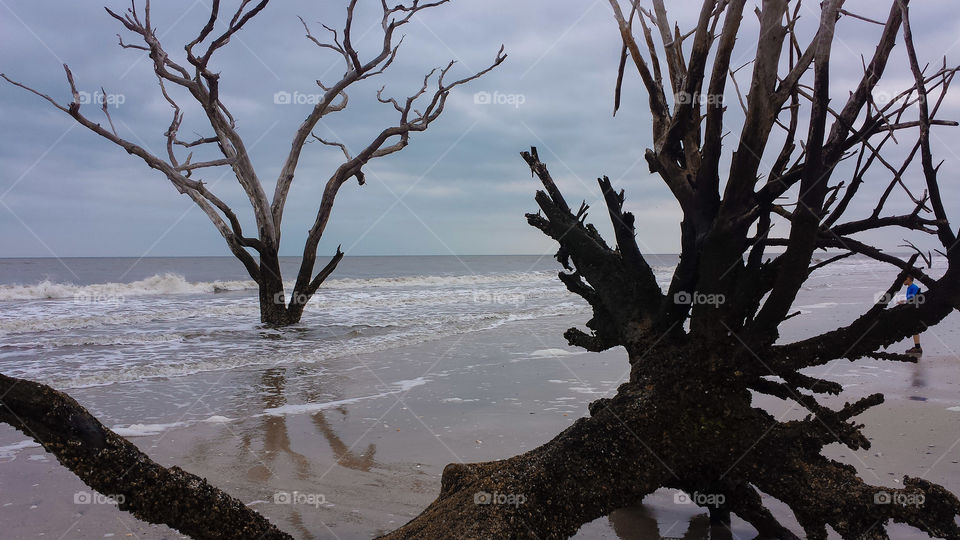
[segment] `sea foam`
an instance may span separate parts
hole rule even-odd
[[[250,290],[256,289],[256,283],[251,280],[212,281],[190,282],[181,275],[172,273],[156,274],[145,279],[128,283],[116,283],[112,282],[86,285],[53,282],[45,280],[35,284],[23,285],[0,285],[0,300],[71,299],[114,299],[118,302],[127,297],[152,295],[209,294],[229,291]],[[357,278],[329,279],[323,286],[330,289],[355,289],[397,287],[447,287],[485,285],[514,282],[519,283],[556,282],[555,276],[549,272],[515,272],[510,273],[447,276],[423,275],[361,279]],[[291,281],[284,284],[288,290],[294,285]]]
[[[252,281],[230,281],[188,282],[182,275],[169,273],[155,275],[145,279],[128,283],[107,283],[84,285],[79,285],[68,283],[58,283],[47,280],[32,285],[0,285],[0,300],[22,300],[71,298],[79,300],[88,299],[106,302],[109,298],[120,303],[125,297],[154,295],[212,293],[225,291],[254,289],[257,285]]]

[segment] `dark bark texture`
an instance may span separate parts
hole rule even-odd
[[[240,501],[209,484],[206,480],[176,467],[164,468],[150,459],[133,444],[104,426],[72,398],[45,385],[0,375],[0,421],[7,423],[37,441],[62,464],[92,488],[116,500],[120,508],[147,522],[167,524],[196,539],[260,538],[266,540],[292,539]]]

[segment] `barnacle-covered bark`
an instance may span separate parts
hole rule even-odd
[[[104,426],[72,398],[45,385],[0,374],[0,420],[19,430],[39,443],[65,467],[92,488],[116,501],[120,508],[147,522],[165,524],[193,538],[204,539],[259,538],[266,540],[288,540],[292,537],[275,527],[265,518],[239,500],[213,486],[204,479],[176,467],[166,468],[153,461],[133,444]]]

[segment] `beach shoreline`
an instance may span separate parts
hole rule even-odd
[[[440,474],[446,464],[508,458],[542,444],[583,415],[589,402],[615,392],[627,370],[625,354],[614,350],[597,355],[574,350],[562,343],[561,330],[577,322],[576,317],[551,317],[375,353],[351,355],[315,374],[309,366],[244,368],[241,373],[203,374],[211,388],[230,380],[231,398],[213,391],[199,397],[178,423],[116,425],[139,447],[164,466],[176,465],[205,478],[253,507],[297,538],[366,538],[395,529],[424,509],[438,494]],[[931,352],[917,366],[863,360],[835,362],[818,371],[846,385],[845,393],[825,401],[834,406],[875,391],[887,392],[887,402],[859,417],[874,448],[854,453],[835,444],[827,448],[827,455],[853,465],[870,484],[896,487],[903,475],[920,476],[959,492],[957,435],[960,431],[960,411],[947,410],[959,406],[960,364],[953,356]],[[41,536],[91,538],[132,535],[142,538],[179,538],[167,527],[146,525],[104,501],[78,505],[73,498],[91,491],[40,448],[19,448],[0,461],[4,489],[0,498],[0,517],[14,539]],[[660,490],[647,498],[643,508],[621,510],[584,526],[576,538],[660,538],[702,529],[702,512],[693,505],[675,504],[671,490]],[[81,403],[101,411],[124,384],[73,391]],[[758,404],[784,420],[805,415],[786,403],[768,398]],[[337,386],[338,399],[327,399],[328,372],[349,373]],[[25,440],[6,425],[0,431],[0,446],[11,447]],[[138,388],[142,399],[152,403],[150,392],[162,392],[170,383],[161,380]],[[735,518],[733,533],[750,536],[750,527]],[[898,538],[923,538],[912,530],[892,528]],[[235,379],[248,379],[245,393]]]

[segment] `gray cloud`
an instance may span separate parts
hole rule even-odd
[[[383,83],[391,96],[409,93],[429,69],[456,58],[460,74],[485,67],[503,42],[510,57],[498,70],[454,94],[443,117],[404,151],[369,165],[367,186],[345,185],[320,250],[326,254],[342,243],[350,254],[547,253],[554,246],[524,222],[523,213],[536,209],[531,197],[536,187],[517,152],[535,144],[570,199],[594,202],[593,222],[606,231],[594,178],[605,173],[627,190],[628,207],[636,213],[641,242],[649,252],[677,251],[680,212],[665,186],[648,172],[641,156],[651,142],[644,95],[636,76],[628,75],[622,111],[612,118],[612,97],[619,43],[607,2],[457,1],[423,15],[408,26],[400,57],[387,76],[352,93],[350,110],[332,118],[318,131],[357,147],[392,118],[391,109],[374,101],[374,91]],[[227,255],[226,246],[204,215],[163,178],[118,148],[90,133],[36,97],[0,83],[0,249],[5,256]],[[69,94],[60,64],[69,63],[82,90],[123,94],[125,102],[112,113],[120,133],[160,154],[171,111],[160,97],[148,61],[140,51],[120,50],[115,35],[121,28],[94,4],[74,2],[50,4],[25,0],[0,0],[0,70],[66,102]],[[296,127],[310,106],[274,105],[274,92],[316,93],[315,79],[331,81],[344,71],[338,56],[309,44],[295,15],[340,27],[344,13],[339,2],[289,1],[272,5],[214,60],[222,76],[222,97],[237,117],[262,180],[271,185]],[[327,176],[339,163],[339,151],[316,144],[309,147],[295,181],[284,222],[283,254],[298,254]],[[931,3],[917,3],[912,10],[922,56],[932,61],[956,57],[960,18]],[[834,99],[840,101],[861,70],[861,55],[871,54],[879,27],[844,18],[835,51]],[[168,51],[179,54],[206,18],[206,1],[156,4],[154,20]],[[244,197],[227,171],[212,171],[203,177],[225,199],[244,209]],[[735,55],[747,62],[756,43],[753,17],[748,15]],[[728,151],[742,122],[733,89],[728,94]],[[955,163],[954,132],[938,130],[935,140],[940,157]],[[854,212],[867,213],[887,180],[878,173]],[[474,103],[475,92],[522,96],[522,105]],[[902,56],[896,58],[888,80],[892,89],[910,81]],[[848,9],[882,18],[871,1],[848,1]],[[189,111],[182,133],[207,133],[197,115]],[[687,25],[697,16],[686,1],[671,14]],[[375,47],[379,29],[359,33],[362,51]],[[811,7],[802,20],[810,35],[818,15]],[[958,207],[956,190],[945,189],[949,211]],[[957,117],[958,101],[950,99],[946,116]],[[356,28],[366,31],[372,21],[363,15]],[[742,88],[747,84],[749,66],[738,75]],[[919,178],[914,170],[906,181],[919,187]],[[892,247],[900,238],[879,238]]]

